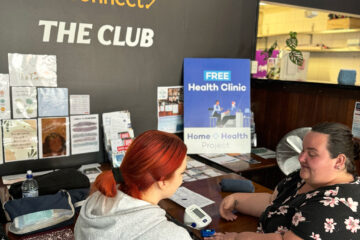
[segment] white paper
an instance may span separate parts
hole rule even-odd
[[[191,167],[191,168],[194,167],[201,167],[205,166],[205,164],[195,160],[188,160],[187,164],[188,168]]]
[[[90,114],[90,95],[70,95],[70,114],[73,115]]]
[[[12,87],[12,102],[13,114],[13,118],[33,118],[37,117],[37,94],[36,87]]]
[[[223,164],[233,162],[239,161],[239,160],[231,156],[224,154],[201,154],[199,155],[209,160],[219,164]]]
[[[100,164],[96,163],[95,164],[91,164],[83,165],[79,168],[79,172],[80,171],[88,177],[90,182],[94,182],[97,176],[102,172],[99,167],[100,167]]]
[[[68,114],[68,89],[66,88],[38,88],[38,96],[39,108],[38,106],[39,112],[39,117],[46,117],[67,116]]]
[[[11,118],[10,99],[9,94],[10,96],[9,89],[9,75],[7,74],[0,74],[0,119],[9,119]]]
[[[71,144],[72,154],[77,154],[93,152],[99,152],[99,127],[98,114],[94,114],[92,115],[84,115],[72,116],[70,117],[71,127]]]
[[[2,148],[3,144],[2,133],[2,127],[0,127],[0,164],[3,164],[4,163],[3,154]],[[0,119],[0,124],[2,124],[2,122]]]
[[[353,117],[352,129],[352,133],[354,137],[360,138],[360,102],[356,102],[355,105]]]
[[[56,70],[57,72],[56,55],[37,55],[27,54],[9,53],[8,56],[9,69],[10,81],[10,86],[38,86],[57,87],[57,77]]]
[[[189,189],[185,187],[180,187],[170,199],[175,202],[181,206],[185,208],[193,204],[195,204],[201,208],[209,205],[214,203],[214,201],[203,196],[197,193],[192,191]]]

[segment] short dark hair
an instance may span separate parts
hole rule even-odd
[[[327,148],[332,158],[336,157],[340,154],[345,154],[346,158],[345,166],[348,173],[355,174],[357,173],[356,169],[355,160],[359,160],[359,147],[358,143],[353,141],[353,136],[350,129],[346,126],[342,124],[338,123],[329,122],[325,122],[316,125],[312,127],[312,131],[329,135],[328,139]]]

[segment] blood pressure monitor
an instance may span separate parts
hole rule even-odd
[[[203,210],[198,206],[194,204],[185,209],[184,219],[184,223],[189,226],[196,229],[200,229],[205,227],[210,224],[212,220],[210,216]]]

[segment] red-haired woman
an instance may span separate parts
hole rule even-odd
[[[127,151],[120,168],[110,171],[104,172],[98,176],[94,184],[98,190],[89,197],[83,206],[75,226],[75,239],[100,239],[113,240],[117,239],[130,240],[134,239],[159,240],[169,239],[174,240],[186,240],[191,238],[187,231],[171,222],[167,221],[164,210],[157,205],[159,201],[173,195],[182,182],[182,175],[186,168],[186,155],[187,149],[184,143],[175,135],[155,130],[151,130],[143,133],[134,140]]]

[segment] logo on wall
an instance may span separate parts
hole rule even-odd
[[[135,47],[142,47],[147,48],[152,46],[154,42],[154,36],[155,34],[153,30],[149,28],[137,28],[107,25],[103,25],[98,28],[96,36],[99,43],[105,46]],[[43,26],[43,35],[42,42],[52,42],[74,44],[91,44],[93,24],[89,23],[82,23],[70,22],[70,23],[59,21],[39,20],[39,26]],[[56,34],[51,34],[53,32]]]
[[[148,9],[157,1],[155,0],[113,0],[98,0],[98,2],[95,1],[97,0],[81,0],[82,2],[87,3],[87,2],[96,4],[105,5],[117,6],[121,7],[125,6],[133,8],[136,7],[142,9]]]

